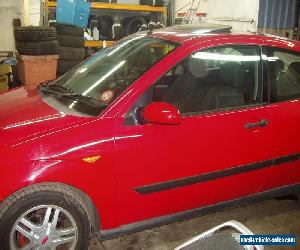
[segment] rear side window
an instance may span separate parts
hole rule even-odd
[[[269,70],[270,90],[270,102],[276,102],[290,100],[300,98],[300,53],[290,51],[271,47],[267,47],[268,65]]]

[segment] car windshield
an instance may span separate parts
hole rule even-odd
[[[41,85],[39,89],[42,96],[53,102],[59,102],[65,109],[88,115],[95,116],[99,115],[102,111],[126,89],[131,85],[144,73],[148,70],[156,63],[176,48],[178,44],[173,42],[156,38],[141,34],[124,39],[113,46],[107,48],[100,51],[60,78],[51,83]]]

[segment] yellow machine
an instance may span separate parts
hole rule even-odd
[[[12,69],[10,65],[6,64],[0,64],[0,93],[5,92],[9,90],[9,77],[11,73],[12,75]]]

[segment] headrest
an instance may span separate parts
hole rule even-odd
[[[289,66],[287,72],[288,74],[292,74],[299,77],[300,75],[300,62],[292,62]]]
[[[284,69],[284,62],[281,60],[277,60],[273,61],[269,61],[268,64],[269,75],[273,80],[278,78],[283,71]]]
[[[176,76],[177,75],[183,75],[185,72],[184,68],[182,64],[179,64],[176,68],[174,72]]]
[[[278,73],[279,73],[283,71],[284,67],[284,62],[281,60],[276,60],[275,65],[277,74]]]
[[[191,74],[193,76],[196,78],[203,78],[207,76],[208,74],[208,72],[205,67],[205,63],[203,59],[197,58],[192,56],[188,58],[187,65],[188,70]]]
[[[220,69],[220,77],[223,82],[234,87],[238,87],[237,88],[241,87],[241,84],[243,80],[242,68],[241,65],[236,62],[228,62],[224,64],[223,64]]]

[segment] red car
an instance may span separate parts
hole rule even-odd
[[[166,28],[162,30],[135,34],[98,53],[55,81],[41,84],[38,88],[23,87],[0,95],[0,152],[1,158],[0,217],[0,249],[86,249],[91,232],[96,231],[102,240],[120,235],[254,201],[286,194],[300,193],[300,43],[275,37],[250,34],[203,34],[197,29]]]

